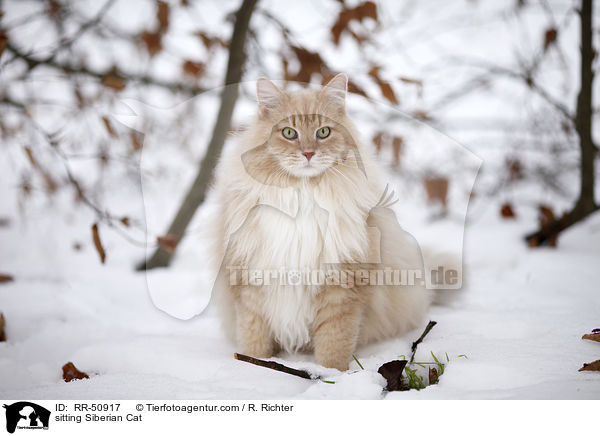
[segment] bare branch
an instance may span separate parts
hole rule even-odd
[[[273,361],[269,361],[258,359],[242,354],[234,353],[234,358],[237,360],[243,361],[248,363],[282,372],[309,380],[315,379],[318,377],[314,377],[309,373],[307,371],[295,369]]]
[[[526,71],[517,71],[498,65],[493,64],[483,61],[471,59],[455,59],[453,61],[466,65],[485,70],[490,75],[502,76],[520,81],[557,110],[569,120],[574,122],[575,116],[568,107],[550,94],[547,90],[537,83],[530,73]]]
[[[69,75],[82,75],[101,80],[111,77],[118,76],[125,80],[151,86],[156,86],[174,91],[183,92],[189,94],[198,94],[204,92],[204,88],[179,82],[172,82],[161,80],[151,76],[121,72],[117,72],[113,70],[106,70],[102,71],[80,66],[76,66],[63,62],[55,61],[54,55],[44,58],[37,58],[32,55],[25,53],[9,42],[5,49],[10,52],[17,58],[25,61],[30,71],[41,65],[51,67],[59,70]]]
[[[101,21],[108,11],[112,6],[116,0],[107,0],[95,17],[81,25],[79,29],[69,38],[65,40],[61,41],[61,43],[57,48],[51,58],[54,59],[58,53],[62,50],[70,48],[74,43],[90,29]]]
[[[429,321],[428,325],[426,327],[420,337],[414,342],[413,343],[411,347],[412,354],[411,357],[410,362],[411,364],[414,360],[414,359],[417,349],[418,346],[437,323],[436,321]]]

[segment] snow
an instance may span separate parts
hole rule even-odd
[[[98,218],[64,191],[50,197],[36,190],[26,199],[17,188],[24,171],[31,168],[21,147],[31,145],[36,158],[59,174],[63,165],[32,131],[6,144],[0,164],[0,218],[10,218],[10,224],[0,227],[0,272],[14,275],[14,282],[0,284],[0,311],[5,315],[7,342],[0,343],[0,397],[40,399],[486,399],[600,399],[599,374],[577,371],[583,364],[600,358],[600,344],[580,339],[583,334],[600,327],[597,275],[600,250],[600,213],[563,233],[556,248],[528,249],[521,238],[536,227],[538,203],[552,204],[557,212],[570,206],[577,193],[576,171],[564,171],[559,183],[567,194],[560,196],[527,181],[510,185],[493,197],[486,196],[501,175],[505,156],[519,155],[525,169],[541,162],[555,169],[557,156],[533,142],[530,149],[522,146],[538,134],[525,121],[539,102],[514,84],[502,82],[439,109],[434,103],[468,76],[470,69],[442,62],[434,68],[431,63],[456,50],[510,65],[516,45],[525,59],[537,50],[548,19],[532,9],[519,19],[503,6],[432,3],[415,9],[405,2],[382,3],[384,25],[394,31],[378,36],[370,60],[385,63],[385,76],[412,77],[425,81],[422,98],[411,85],[396,88],[405,112],[426,108],[441,120],[443,134],[391,110],[387,105],[353,98],[350,107],[362,116],[361,132],[367,141],[384,118],[387,132],[405,137],[401,174],[389,179],[402,202],[395,209],[401,223],[425,246],[463,251],[466,278],[464,290],[450,292],[443,305],[432,306],[428,318],[439,322],[418,349],[417,360],[431,360],[430,352],[449,361],[438,384],[419,391],[384,393],[385,380],[376,372],[381,364],[407,355],[425,325],[405,336],[356,350],[364,371],[353,361],[347,373],[321,368],[309,354],[282,354],[274,359],[293,367],[306,369],[335,384],[305,380],[232,359],[236,348],[225,340],[214,311],[202,311],[210,298],[211,276],[206,267],[210,254],[203,242],[203,220],[212,212],[211,197],[196,215],[170,269],[136,273],[133,266],[147,254],[145,244],[163,233],[196,170],[212,127],[225,57],[217,53],[205,84],[211,92],[177,106],[176,98],[153,89],[141,94],[130,87],[120,95],[127,104],[100,102],[87,115],[90,125],[72,122],[71,113],[59,107],[40,111],[40,124],[73,130],[66,148],[69,153],[97,153],[85,145],[110,141],[111,153],[119,156],[129,149],[108,136],[97,117],[112,114],[113,127],[120,133],[118,120],[147,134],[141,158],[99,169],[95,162],[74,159],[73,170],[108,211],[128,216],[148,232],[142,235],[137,227],[118,231],[101,223],[100,233],[108,258],[102,266],[92,244],[90,226]],[[298,41],[311,49],[321,49],[333,68],[360,77],[369,66],[345,35],[339,48],[321,42],[329,41],[328,28],[314,18],[323,15],[333,22],[338,10],[334,1],[323,11],[320,5],[290,9],[278,7],[273,0],[262,5],[298,31]],[[192,33],[199,28],[212,35],[228,36],[231,26],[222,19],[237,3],[204,3],[188,15],[172,17],[177,31],[165,41],[170,50],[194,59],[200,45]],[[264,17],[256,17],[256,28],[263,29],[264,66],[249,64],[233,123],[240,126],[254,108],[252,80],[262,75],[281,77],[277,33]],[[86,59],[98,69],[118,58],[132,71],[151,71],[167,80],[179,71],[164,53],[152,65],[132,47],[107,45],[91,34],[82,43],[95,46]],[[451,178],[450,210],[447,218],[432,220],[433,211],[425,204],[420,171],[435,170]],[[152,10],[139,8],[139,2],[118,2],[119,8],[111,13],[118,27],[141,30],[151,25]],[[558,80],[548,70],[543,82],[568,102],[575,103],[576,66]],[[56,78],[41,70],[30,77],[44,97],[71,100]],[[562,39],[570,67],[576,65],[577,21],[573,19]],[[91,376],[88,380],[66,383],[61,380],[61,366],[69,361]],[[447,150],[454,141],[444,135],[450,134],[483,158],[483,166],[473,190],[477,195],[466,205],[481,160],[458,146],[458,154]],[[27,49],[36,45],[43,22],[16,30]],[[518,217],[514,220],[502,220],[498,213],[504,201],[511,201]],[[14,64],[1,72],[8,82],[18,68]],[[375,84],[359,83],[372,95],[380,95]],[[128,99],[142,99],[145,103],[131,112]],[[142,243],[141,247],[122,238],[123,231]],[[11,91],[16,97],[26,92],[18,82]],[[528,29],[530,37],[513,37],[518,29]],[[505,122],[498,131],[489,128],[498,118]],[[2,114],[7,125],[14,124],[14,116]],[[45,53],[49,37],[36,52]],[[438,11],[441,17],[424,29]],[[565,149],[577,158],[576,148]]]
[[[0,285],[0,307],[6,318],[8,342],[0,343],[0,397],[43,399],[93,398],[246,399],[278,398],[335,399],[550,398],[600,398],[600,387],[595,373],[576,371],[582,364],[599,358],[598,344],[580,340],[581,335],[597,327],[600,310],[596,280],[600,238],[600,216],[594,217],[564,233],[557,249],[527,249],[521,238],[535,220],[534,208],[517,208],[518,218],[514,222],[500,219],[496,205],[487,207],[472,223],[468,216],[465,239],[466,288],[454,294],[444,306],[432,306],[429,318],[439,322],[418,349],[417,360],[431,360],[429,353],[451,358],[438,384],[419,391],[383,393],[385,382],[376,370],[382,363],[410,353],[410,345],[425,326],[401,338],[361,348],[355,353],[366,370],[361,370],[354,361],[347,373],[319,367],[308,354],[282,355],[275,359],[293,367],[307,369],[336,384],[305,380],[233,360],[234,346],[225,340],[212,310],[185,321],[172,317],[152,304],[145,274],[133,272],[132,259],[141,254],[108,230],[101,234],[108,254],[106,265],[101,265],[87,234],[76,234],[79,227],[51,215],[32,221],[20,222],[19,213],[3,204],[2,216],[10,216],[12,225],[0,228],[2,270],[15,274],[15,282]],[[185,256],[188,246],[172,269],[149,273],[155,285],[162,283],[164,302],[168,302],[168,291],[181,287],[194,290],[206,300],[211,286],[188,271],[195,261]],[[61,366],[69,360],[92,377],[88,380],[66,383],[61,380]],[[448,225],[423,222],[421,232],[439,226],[447,231]],[[72,251],[71,238],[83,240],[81,252]],[[194,300],[187,314],[189,318],[203,305]],[[12,191],[4,184],[3,195]],[[198,257],[203,248],[195,248]]]

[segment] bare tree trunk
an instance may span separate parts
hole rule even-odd
[[[581,24],[581,49],[580,90],[578,95],[575,119],[575,129],[579,138],[580,153],[580,192],[579,197],[573,209],[562,217],[551,222],[539,230],[525,237],[531,246],[536,246],[555,241],[558,234],[565,229],[582,220],[598,209],[595,200],[594,188],[595,182],[594,164],[596,149],[592,136],[592,96],[594,75],[592,66],[596,53],[593,47],[593,0],[582,0],[581,8],[579,12]]]
[[[198,173],[168,230],[167,234],[179,241],[183,236],[186,229],[198,208],[203,202],[212,177],[213,172],[222,150],[227,133],[229,129],[234,108],[238,95],[238,84],[242,78],[242,72],[246,57],[244,47],[251,16],[258,0],[243,0],[242,4],[236,13],[234,27],[229,50],[229,56],[224,88],[221,97],[221,104],[210,142]],[[137,268],[141,270],[167,266],[172,258],[172,254],[160,246],[149,259]]]
[[[592,137],[592,97],[594,73],[592,69],[595,52],[592,45],[593,31],[592,21],[593,7],[593,0],[583,0],[580,13],[581,19],[581,86],[577,102],[577,108],[575,124],[580,141],[581,157],[580,195],[574,210],[578,210],[580,214],[590,214],[595,208],[594,185],[594,170],[595,148]]]

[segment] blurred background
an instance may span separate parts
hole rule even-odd
[[[150,192],[158,185],[168,196],[159,215],[164,217],[148,229],[155,246],[164,246],[169,252],[182,237],[196,207],[203,202],[208,176],[187,201],[189,211],[175,227],[168,225],[182,205],[205,158],[205,174],[210,175],[228,133],[242,130],[254,110],[254,81],[259,77],[321,85],[339,71],[349,74],[353,115],[365,142],[376,149],[393,174],[403,178],[404,193],[438,205],[437,213],[444,215],[465,171],[479,169],[476,162],[466,163],[430,134],[437,131],[465,146],[485,162],[473,193],[468,179],[460,195],[470,195],[474,208],[492,206],[509,219],[522,207],[538,209],[550,221],[573,207],[580,195],[582,158],[593,162],[586,167],[587,186],[594,184],[596,147],[589,137],[590,151],[582,155],[576,117],[586,115],[576,102],[583,86],[590,102],[599,87],[591,81],[582,85],[580,1],[520,1],[487,2],[474,0],[454,2],[365,1],[154,1],[150,0],[66,1],[5,1],[1,4],[0,39],[0,127],[3,159],[3,208],[15,208],[25,222],[41,215],[85,215],[130,243],[142,243],[145,230],[144,217],[128,203],[139,196],[141,179]],[[223,85],[247,81],[238,88],[221,93]],[[554,237],[549,234],[528,242],[534,246]],[[597,42],[598,30],[589,29],[589,44]],[[151,266],[169,263],[164,252]],[[599,115],[592,106],[588,125]],[[122,122],[135,111],[137,120]],[[590,3],[584,15],[597,12]],[[124,102],[138,101],[137,110]],[[140,165],[142,152],[148,165]]]
[[[148,287],[152,303],[173,316],[189,319],[203,310],[213,285],[207,267],[211,254],[201,234],[212,209],[210,185],[216,160],[250,121],[255,111],[255,82],[262,75],[289,89],[324,84],[339,71],[349,75],[348,111],[356,123],[363,142],[377,153],[400,202],[394,207],[401,224],[426,244],[463,252],[477,292],[470,292],[461,325],[452,313],[434,313],[457,339],[456,354],[470,352],[474,323],[485,324],[496,348],[506,333],[506,308],[512,309],[510,337],[521,339],[531,332],[533,344],[571,303],[574,316],[564,323],[584,330],[598,310],[591,273],[597,264],[600,229],[597,212],[598,92],[596,47],[600,46],[599,7],[590,0],[459,0],[453,1],[269,0],[0,0],[0,312],[4,312],[11,359],[0,360],[4,384],[20,395],[24,386],[54,382],[56,365],[75,355],[83,366],[102,372],[120,371],[116,357],[129,356],[123,347],[106,348],[102,341],[113,336],[136,338],[135,334],[199,334],[189,325],[172,324],[149,311],[146,303]],[[135,374],[185,366],[186,361],[156,361],[152,350],[180,346],[195,350],[196,338],[184,343],[172,342],[128,343],[137,354],[127,361]],[[498,386],[514,381],[514,370],[496,373]],[[539,303],[548,299],[546,314],[532,330]],[[547,350],[565,349],[564,341],[548,344]],[[212,358],[198,353],[188,364]],[[202,333],[219,330],[214,319]],[[57,345],[55,337],[70,338]],[[559,368],[556,377],[567,382]]]

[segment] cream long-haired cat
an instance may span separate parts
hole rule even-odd
[[[325,280],[302,280],[292,272],[323,271],[334,272],[381,269],[383,264],[398,270],[422,269],[421,253],[414,240],[398,226],[395,215],[386,205],[384,186],[378,178],[381,173],[368,149],[359,142],[354,125],[344,111],[348,77],[340,73],[319,91],[308,90],[292,93],[284,92],[265,78],[257,82],[258,117],[232,150],[223,156],[217,170],[216,195],[219,208],[214,230],[216,249],[221,264],[214,291],[214,296],[226,330],[238,344],[241,352],[257,357],[269,357],[279,350],[313,349],[318,364],[346,371],[357,345],[401,334],[417,326],[422,320],[429,304],[429,293],[420,285],[392,285],[364,279],[359,282],[341,282],[334,273]],[[282,270],[289,273],[286,281]]]

